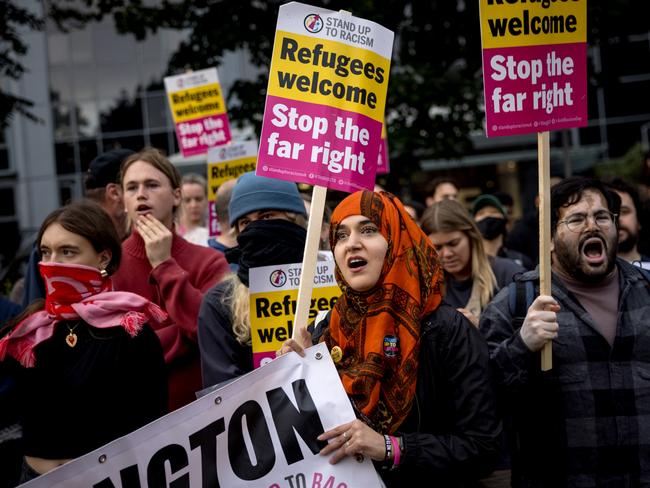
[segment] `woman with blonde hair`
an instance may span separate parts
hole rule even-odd
[[[189,242],[197,245],[208,246],[209,231],[206,226],[208,206],[207,181],[203,176],[195,173],[190,173],[183,176],[181,188],[181,210],[178,220],[177,231],[179,235]]]
[[[445,272],[445,301],[460,310],[476,327],[481,313],[498,290],[510,282],[516,273],[525,271],[513,261],[498,257],[490,257],[485,253],[481,234],[468,212],[457,200],[443,200],[427,208],[421,220],[422,229],[429,237],[438,252],[439,258]]]
[[[202,301],[198,319],[198,333],[203,383],[204,388],[232,379],[251,371],[253,367],[249,306],[249,268],[294,263],[302,260],[306,236],[306,213],[304,204],[296,185],[291,182],[262,177],[250,172],[241,176],[234,187],[229,205],[230,225],[236,230],[238,247],[226,250],[226,258],[229,262],[238,264],[238,271],[228,276],[225,280],[208,291]]]

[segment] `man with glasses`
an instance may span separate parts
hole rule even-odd
[[[512,486],[558,487],[573,486],[608,487],[645,486],[650,484],[650,290],[648,282],[639,269],[616,257],[618,240],[617,216],[621,203],[620,197],[596,179],[574,177],[562,181],[551,189],[552,296],[538,296],[538,270],[521,275],[522,286],[504,288],[481,315],[480,329],[486,337],[507,422],[512,460]],[[540,349],[552,341],[553,365],[551,371],[541,372]],[[530,303],[522,323],[516,317],[517,304],[528,288],[530,292]]]

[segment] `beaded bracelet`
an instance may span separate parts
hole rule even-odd
[[[393,447],[391,438],[387,435],[384,435],[385,444],[386,450],[384,461],[392,460],[393,458]]]

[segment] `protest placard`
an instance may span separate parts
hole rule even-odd
[[[390,171],[390,164],[388,154],[388,147],[386,126],[384,122],[382,128],[380,146],[377,167],[377,174],[388,174]]]
[[[502,136],[538,132],[538,140],[540,252],[539,264],[540,280],[540,295],[551,295],[550,220],[550,130],[587,126],[586,56],[587,0],[480,0],[480,17],[483,54],[483,69],[487,137]],[[542,370],[550,370],[552,363],[551,342],[544,346],[541,356]]]
[[[335,12],[295,2],[280,6],[273,51],[256,174],[314,185],[303,263],[304,275],[309,278],[313,276],[327,188],[351,192],[374,187],[392,51],[393,33],[376,23],[356,17],[345,11]],[[299,289],[295,324],[297,328],[306,326],[309,298],[311,294],[311,280],[305,279]]]
[[[374,185],[384,112],[394,33],[376,23],[349,15],[294,2],[280,6],[274,44],[256,174],[350,192],[362,189],[372,189]]]
[[[255,268],[250,270],[250,319],[254,366],[259,367],[275,357],[275,352],[281,348],[283,342],[292,336],[297,303],[297,297],[301,274],[301,263]],[[335,265],[333,261],[319,261],[316,266],[309,310],[309,318],[314,319],[318,313],[331,310],[341,293],[334,276]]]
[[[197,154],[206,154],[209,148],[225,144],[231,140],[230,128],[225,104],[216,68],[211,68],[164,78],[167,96],[175,126],[178,143],[182,153],[185,157]]]
[[[208,487],[239,487],[290,488],[309,486],[348,488],[359,486],[377,488],[380,484],[370,459],[348,457],[335,465],[329,464],[327,457],[317,454],[327,443],[316,438],[321,433],[356,418],[325,344],[307,349],[305,359],[294,353],[287,354],[182,408],[134,432],[61,467],[24,485],[29,488],[134,488],[172,486],[193,488]]]
[[[486,128],[488,137],[539,132],[587,125],[586,58],[586,0],[547,0],[534,2],[523,0],[480,0]]]
[[[236,143],[232,143],[226,146],[213,148],[208,151],[207,162],[208,199],[209,205],[209,234],[211,237],[219,235],[219,228],[215,208],[216,193],[219,187],[228,180],[235,179],[247,172],[254,171],[256,167],[257,153],[257,141],[243,141]]]

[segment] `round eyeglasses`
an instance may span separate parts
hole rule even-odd
[[[582,232],[587,226],[589,218],[593,219],[594,223],[602,230],[608,230],[615,222],[618,215],[608,211],[603,210],[591,215],[580,213],[578,213],[571,215],[565,219],[558,221],[558,224],[562,223],[566,225],[569,231],[577,233]]]

